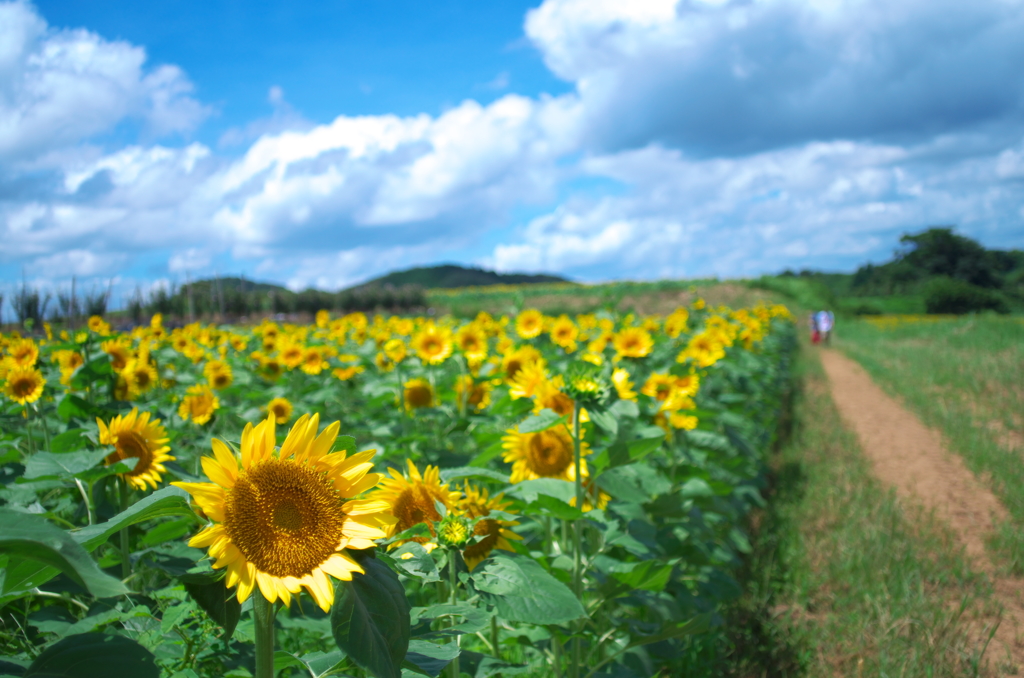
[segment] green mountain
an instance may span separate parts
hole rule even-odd
[[[353,290],[389,286],[398,288],[413,285],[426,289],[439,288],[451,288],[473,286],[485,286],[503,284],[524,284],[570,282],[563,277],[544,274],[499,273],[479,268],[467,267],[450,264],[428,267],[419,267],[387,274],[352,288]]]

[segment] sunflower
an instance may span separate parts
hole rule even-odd
[[[404,387],[404,400],[406,409],[410,410],[434,406],[434,393],[433,388],[428,380],[421,378],[414,378],[405,382]]]
[[[617,392],[619,398],[623,400],[636,400],[637,394],[633,389],[634,384],[631,380],[631,376],[627,369],[621,368],[616,368],[612,374],[612,382]]]
[[[560,390],[565,383],[560,374],[554,379],[545,383],[538,388],[534,396],[534,405],[533,412],[538,413],[544,409],[549,409],[561,416],[571,417],[575,406],[574,400]],[[590,421],[583,411],[581,415],[581,421]]]
[[[232,370],[229,364],[221,360],[213,360],[206,363],[204,369],[204,373],[211,388],[218,390],[224,389],[231,385],[233,378]]]
[[[692,337],[686,348],[678,355],[676,361],[682,363],[691,358],[700,368],[709,367],[725,357],[725,350],[717,334],[706,331]]]
[[[474,361],[481,361],[486,359],[488,351],[487,338],[485,332],[474,324],[470,324],[461,328],[456,332],[455,339],[455,344],[467,359]]]
[[[554,321],[549,332],[552,342],[569,352],[574,352],[576,348],[576,341],[579,335],[579,330],[575,323],[566,315],[562,315]]]
[[[273,417],[276,424],[284,424],[288,422],[292,415],[293,411],[293,407],[288,399],[281,397],[276,397],[269,402],[266,409],[269,416]]]
[[[330,313],[325,309],[320,309],[316,314],[315,318],[315,322],[318,328],[323,329],[327,328],[330,322]]]
[[[147,391],[156,384],[158,377],[155,367],[147,361],[140,357],[130,359],[127,363],[125,367],[121,372],[121,375],[125,380],[130,398],[136,396]]]
[[[535,348],[531,346],[522,346],[517,349],[505,352],[502,361],[502,372],[504,372],[506,380],[510,383],[514,380],[519,371],[526,365],[535,362],[540,362],[542,359],[540,352]]]
[[[374,363],[381,372],[388,373],[395,369],[395,363],[390,359],[386,353],[382,351],[378,351],[375,357]]]
[[[101,345],[101,349],[110,356],[111,366],[114,370],[119,372],[125,368],[130,357],[130,346],[125,342],[118,340],[106,340]]]
[[[617,357],[639,358],[647,356],[651,351],[653,347],[653,340],[649,332],[645,329],[637,327],[628,327],[621,330],[614,336],[613,345],[617,352]]]
[[[678,308],[665,319],[664,330],[667,335],[673,338],[678,337],[682,332],[686,330],[689,313],[685,308]]]
[[[346,381],[351,379],[358,374],[366,370],[364,367],[357,365],[350,365],[350,366],[335,368],[332,372],[333,376],[342,381]]]
[[[517,315],[515,325],[517,334],[523,339],[527,339],[537,337],[541,332],[543,328],[543,316],[541,312],[535,309],[527,309]]]
[[[513,483],[545,477],[573,481],[575,477],[573,439],[564,427],[556,426],[543,431],[532,433],[520,433],[512,428],[503,439],[503,461],[513,464],[511,479]],[[581,473],[585,478],[588,474],[585,459],[581,459]],[[588,445],[583,441],[581,445],[581,458],[588,453]]]
[[[4,390],[5,395],[10,399],[22,405],[35,402],[41,397],[46,381],[41,371],[30,366],[23,366],[15,364],[7,372]]]
[[[369,495],[370,499],[385,502],[391,507],[391,511],[397,521],[389,527],[388,536],[400,533],[421,523],[425,523],[435,539],[437,535],[433,523],[442,520],[434,502],[440,502],[446,509],[453,510],[460,498],[460,492],[449,490],[448,485],[441,483],[438,467],[428,465],[421,475],[415,464],[407,458],[407,475],[393,468],[389,468],[390,477],[385,476],[380,483],[380,487]],[[437,546],[426,537],[415,537],[410,540],[424,545],[428,552]],[[395,548],[403,541],[392,543],[388,548]]]
[[[208,385],[197,384],[189,388],[179,407],[178,414],[184,421],[190,419],[198,425],[206,424],[212,417],[214,413],[220,406],[219,400],[213,393]]]
[[[334,422],[318,436],[319,415],[304,415],[294,424],[280,449],[276,450],[276,429],[272,417],[254,427],[248,423],[242,433],[240,458],[222,441],[213,439],[214,457],[202,457],[203,470],[213,483],[172,483],[190,493],[198,506],[213,522],[189,541],[190,547],[208,547],[214,568],[227,568],[226,587],[237,587],[236,598],[244,603],[257,585],[265,599],[273,604],[280,597],[285,604],[304,588],[325,612],[334,602],[334,589],[328,575],[345,581],[364,570],[345,552],[345,548],[364,549],[374,546],[373,540],[384,537],[386,527],[394,521],[385,502],[354,498],[377,485],[382,476],[370,472],[373,449],[348,457],[344,451],[331,452],[341,424]]]
[[[664,401],[671,393],[676,386],[677,378],[668,374],[652,373],[648,378],[642,387],[640,392],[659,401]]]
[[[534,397],[549,380],[549,374],[543,362],[532,362],[523,366],[517,373],[510,386],[509,394],[514,399]]]
[[[465,398],[466,405],[474,408],[479,411],[486,409],[491,400],[491,384],[485,381],[477,382],[469,375],[462,375],[457,380],[454,389],[456,394],[457,402],[461,402]]]
[[[269,381],[275,381],[280,377],[284,370],[283,365],[279,359],[275,357],[262,357],[260,360],[260,365],[259,369],[262,376]]]
[[[408,353],[406,343],[401,339],[393,338],[384,343],[383,352],[390,361],[395,364],[401,363],[406,357]]]
[[[289,343],[280,349],[280,359],[289,369],[293,369],[299,366],[303,361],[305,351],[301,344],[293,343]],[[265,345],[264,350],[269,352]]]
[[[8,354],[19,367],[32,367],[36,364],[39,354],[39,349],[35,342],[30,338],[26,338],[12,342],[7,349]]]
[[[315,347],[307,347],[303,353],[302,357],[301,370],[305,373],[311,375],[319,375],[325,368],[329,367],[329,363],[325,360],[322,349]]]
[[[411,342],[411,346],[418,356],[424,363],[436,365],[443,362],[452,354],[452,339],[450,331],[444,328],[440,328],[432,323],[429,323],[414,336]]]
[[[150,413],[146,412],[140,414],[136,407],[129,414],[116,416],[107,424],[97,418],[100,444],[112,446],[116,449],[104,459],[107,466],[129,459],[137,459],[134,470],[120,476],[131,485],[140,490],[145,490],[148,484],[153,490],[161,480],[161,474],[166,472],[163,462],[172,461],[176,458],[169,455],[170,447],[166,445],[168,439],[166,431],[158,419],[150,419]]]
[[[90,331],[100,334],[108,334],[110,329],[108,324],[104,321],[102,317],[98,315],[94,315],[88,318],[87,325]]]
[[[471,519],[479,519],[474,527],[473,534],[481,539],[467,547],[461,552],[470,572],[496,548],[512,552],[514,549],[508,540],[519,540],[523,538],[507,528],[520,524],[514,521],[486,518],[493,510],[507,512],[510,502],[504,501],[501,494],[489,498],[487,489],[474,487],[467,481],[463,488],[463,495],[457,506],[458,511]]]

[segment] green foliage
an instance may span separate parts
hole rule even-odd
[[[97,633],[86,633],[69,636],[43,651],[29,666],[23,674],[23,678],[92,678],[100,675],[111,678],[158,678],[160,672],[152,654],[136,642],[128,638]]]
[[[336,588],[336,598],[331,617],[332,633],[339,647],[360,666],[368,670],[378,678],[401,678],[401,662],[405,659],[409,646],[410,610],[403,587],[392,570],[372,557],[362,559],[361,563],[366,573],[362,575],[354,574],[351,582],[339,582]]]
[[[997,292],[958,279],[943,276],[930,279],[925,287],[925,305],[927,313],[940,314],[962,314],[989,310],[1004,314],[1010,312],[1006,300]]]

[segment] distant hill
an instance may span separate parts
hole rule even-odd
[[[427,289],[478,286],[569,282],[565,277],[543,274],[499,273],[479,268],[467,267],[451,264],[429,267],[421,267],[389,273],[352,288],[352,290],[390,286],[398,288],[413,285]]]

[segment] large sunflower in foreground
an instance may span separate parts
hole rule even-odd
[[[108,466],[121,461],[136,459],[135,468],[121,477],[138,490],[145,490],[148,486],[155,490],[161,479],[161,474],[166,472],[163,462],[172,461],[176,458],[166,453],[170,451],[167,434],[159,419],[150,419],[150,413],[144,412],[140,414],[138,408],[133,408],[129,414],[116,416],[107,424],[97,418],[100,444],[115,447],[114,452],[107,456],[105,461]]]
[[[575,481],[573,438],[563,426],[556,426],[542,431],[531,433],[520,433],[516,430],[509,430],[507,435],[503,438],[503,461],[512,464],[511,483],[541,478],[556,478],[568,481]],[[581,474],[584,478],[589,476],[585,459],[581,458]],[[587,442],[583,441],[581,447],[581,457],[589,453]]]
[[[331,452],[341,425],[335,421],[318,436],[319,415],[303,415],[293,426],[280,449],[276,450],[276,425],[271,417],[254,427],[248,423],[242,433],[240,458],[222,441],[213,439],[214,457],[202,457],[203,470],[213,483],[172,483],[188,492],[212,523],[188,541],[191,547],[208,547],[214,568],[227,568],[226,586],[237,587],[236,596],[240,603],[246,600],[257,586],[271,604],[280,598],[288,605],[291,595],[306,589],[325,612],[334,602],[334,588],[328,575],[350,581],[354,572],[363,573],[362,567],[343,551],[347,548],[364,549],[374,546],[373,540],[384,537],[386,527],[394,521],[386,502],[354,498],[378,484],[381,474],[370,473],[373,450],[349,456],[343,451]]]
[[[428,465],[422,474],[411,460],[407,460],[407,474],[403,475],[398,469],[389,468],[391,477],[384,477],[379,488],[369,495],[371,499],[387,502],[397,522],[390,527],[389,536],[400,533],[420,523],[426,523],[432,536],[437,538],[433,523],[440,521],[442,517],[436,508],[435,501],[439,502],[449,510],[453,509],[460,498],[459,492],[449,490],[448,484],[441,484],[438,467]],[[411,540],[422,544],[430,551],[437,545],[425,537],[415,537]],[[392,547],[397,546],[403,542],[396,542]]]

